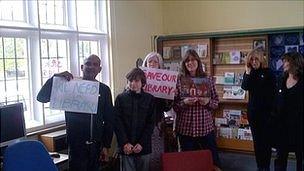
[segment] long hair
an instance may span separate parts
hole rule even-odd
[[[153,52],[149,52],[151,53],[147,54],[144,60],[142,65],[143,67],[147,67],[147,63],[148,63],[150,59],[155,58],[158,60],[159,65],[159,69],[165,68],[164,67],[163,60],[161,55],[159,53]]]
[[[290,66],[289,65],[289,70],[284,72],[284,76],[286,76],[290,73],[297,77],[298,78],[302,78],[303,74],[303,69],[304,61],[303,57],[300,53],[296,52],[290,52],[283,54],[283,55],[281,59],[284,60],[288,61]]]
[[[264,51],[263,51],[259,49],[254,49],[250,52],[248,53],[250,54],[248,54],[246,62],[248,63],[245,63],[249,66],[251,65],[250,62],[254,57],[258,58],[258,60],[260,63],[260,68],[265,68],[269,67],[267,65],[267,61],[265,56],[264,55]]]
[[[187,69],[185,64],[188,59],[190,56],[194,57],[198,64],[198,68],[197,68],[195,76],[198,77],[206,77],[207,75],[203,70],[202,63],[196,51],[192,49],[188,49],[186,53],[182,60],[181,66],[180,75],[185,76],[189,76],[190,74],[188,70]]]

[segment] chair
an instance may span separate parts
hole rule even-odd
[[[3,165],[3,170],[6,171],[58,171],[58,170],[48,152],[42,143],[38,141],[31,140],[29,141],[21,141],[9,146],[5,149]]]
[[[213,171],[214,169],[213,163],[212,156],[211,152],[208,150],[200,150],[196,151],[187,151],[183,152],[163,153],[162,156],[162,165],[163,171],[183,171],[187,170],[192,171]]]

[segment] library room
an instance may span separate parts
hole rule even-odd
[[[259,1],[217,0],[185,1],[139,0],[0,0],[0,63],[1,171],[184,171],[303,171],[303,87],[304,45],[304,0]]]

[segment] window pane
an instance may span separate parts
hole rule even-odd
[[[79,57],[80,65],[83,64],[83,60],[87,57],[92,54],[95,54],[99,56],[98,49],[98,41],[79,41]],[[96,79],[100,81],[101,79],[101,74],[99,73],[96,77]],[[82,77],[82,72],[80,74]]]
[[[56,73],[65,71],[69,69],[68,67],[67,46],[66,47],[67,42],[66,40],[54,39],[42,39],[41,41],[42,59],[41,57],[42,67],[42,80],[44,84],[51,76],[52,76]],[[47,123],[51,123],[65,119],[64,118],[63,111],[54,110],[50,110],[49,108],[49,104],[45,104],[44,106],[45,122]]]
[[[26,39],[22,38],[4,38],[0,37],[1,46],[0,47],[0,52],[4,52],[4,59],[1,54],[0,69],[1,74],[0,79],[1,90],[0,88],[0,94],[3,94],[0,97],[0,104],[9,104],[18,102],[22,102],[24,105],[24,109],[26,122],[31,120],[33,115],[32,109],[31,109],[29,80],[28,65],[28,61],[26,45]]]
[[[21,0],[12,1],[0,0],[0,20],[15,21],[25,21],[24,12],[24,2]]]
[[[77,1],[77,23],[79,27],[83,28],[87,28],[96,29],[97,27],[97,25],[96,20],[97,22],[96,15],[96,3],[97,5],[96,1]]]
[[[48,47],[49,57],[54,58],[52,57],[57,57],[57,41],[53,39],[49,39],[48,42]]]
[[[64,12],[65,10],[64,1],[60,0],[39,0],[39,10],[40,22],[43,24],[60,25],[64,25],[64,17],[65,19]]]

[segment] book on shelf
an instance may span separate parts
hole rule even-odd
[[[248,127],[249,125],[248,119],[247,112],[246,110],[242,110],[241,113],[240,121],[240,125],[242,125],[244,127]]]
[[[229,85],[233,85],[234,83],[235,76],[234,72],[225,72],[224,75],[224,84]]]
[[[166,59],[170,59],[172,55],[172,51],[171,47],[163,47],[163,57],[166,61]]]
[[[223,119],[224,117],[227,121],[227,124],[230,126],[239,126],[240,124],[241,115],[242,111],[241,110],[229,109],[223,109]]]
[[[225,77],[221,75],[217,75],[213,76],[215,80],[215,84],[224,84],[225,82]]]
[[[164,69],[170,70],[173,71],[179,71],[180,69],[180,64],[177,62],[164,62]]]
[[[173,59],[178,60],[180,60],[182,56],[181,55],[181,47],[179,46],[176,46],[172,47],[172,53]]]
[[[221,118],[215,117],[215,126],[219,127],[223,125],[227,125],[227,123],[228,123],[226,118]]]
[[[229,64],[230,62],[230,52],[223,52],[221,58],[220,62],[222,63],[220,64]]]
[[[224,86],[223,89],[223,99],[245,99],[245,94],[246,94],[244,90],[240,87],[242,86]]]
[[[234,50],[235,51],[230,51],[230,60],[229,64],[240,64],[240,60],[241,56],[240,51]]]
[[[190,45],[185,45],[181,46],[181,54],[182,58],[185,56],[186,52],[190,49]]]
[[[181,76],[181,96],[182,98],[191,97],[210,97],[210,90],[211,84],[209,79],[207,78],[203,78],[197,77],[193,78],[191,77]]]
[[[219,137],[228,138],[232,138],[232,128],[228,127],[219,127],[218,131],[219,131],[218,135]]]
[[[224,52],[218,52],[214,54],[213,60],[213,64],[239,64],[241,63],[241,59],[243,60],[241,55],[242,55],[241,51],[233,50],[234,51]]]
[[[235,73],[234,81],[234,85],[241,85],[243,80],[243,73]]]
[[[250,129],[239,128],[238,131],[238,137],[237,135],[238,139],[245,140],[252,140],[252,133]]]
[[[197,47],[197,54],[198,54],[200,58],[206,58],[207,56],[208,51],[207,50],[207,46],[208,48],[207,44],[198,44]]]

